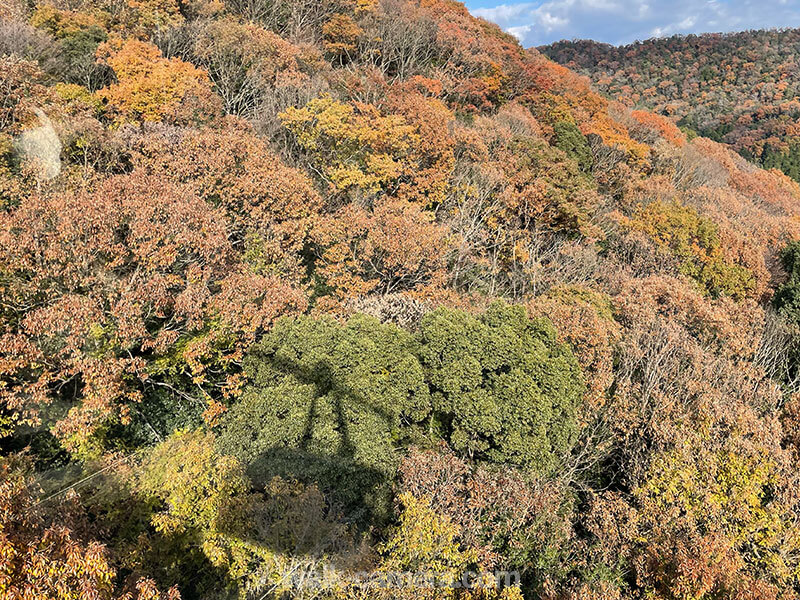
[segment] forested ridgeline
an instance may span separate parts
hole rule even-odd
[[[30,3],[0,0],[0,598],[17,600],[368,598],[445,600],[794,599],[800,591],[800,385],[800,185],[777,171],[761,170],[717,141],[688,137],[670,119],[601,97],[587,82],[449,0],[103,0]],[[401,585],[394,574],[426,574],[457,583],[468,573],[513,574],[498,586]],[[365,573],[393,585],[366,586]]]
[[[740,33],[692,35],[653,39],[619,47],[588,41],[564,41],[540,48],[542,52],[554,60],[590,77],[598,88],[628,106],[651,109],[676,121],[690,135],[701,135],[729,145],[747,159],[767,169],[778,169],[796,180],[800,180],[800,45],[800,29],[748,31]]]

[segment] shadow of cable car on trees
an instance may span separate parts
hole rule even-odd
[[[245,368],[253,383],[246,391],[241,401],[230,410],[218,439],[220,452],[238,457],[247,467],[247,472],[256,487],[264,487],[275,477],[317,485],[351,522],[362,524],[381,522],[390,515],[390,488],[399,460],[395,447],[402,422],[420,421],[430,413],[430,403],[421,365],[413,352],[415,341],[411,335],[397,328],[383,325],[371,317],[356,316],[343,326],[330,319],[301,318],[279,322],[247,358]]]

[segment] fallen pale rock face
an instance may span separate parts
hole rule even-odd
[[[14,147],[17,154],[23,163],[26,163],[35,170],[39,179],[44,181],[56,177],[61,171],[61,153],[62,145],[52,123],[45,113],[39,109],[34,109],[39,120],[40,126],[22,132],[14,141]]]

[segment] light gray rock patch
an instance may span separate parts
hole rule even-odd
[[[45,181],[56,177],[61,171],[61,156],[62,145],[53,125],[48,116],[41,109],[33,109],[39,120],[39,126],[23,131],[14,141],[14,148],[17,155],[23,163],[26,163],[34,168],[40,180]]]

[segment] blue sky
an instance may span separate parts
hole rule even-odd
[[[800,0],[537,0],[516,2],[512,0],[467,0],[466,4],[474,14],[495,22],[520,39],[525,47],[535,46],[563,39],[584,38],[615,44],[624,44],[640,39],[678,34],[727,31],[780,27],[800,27]]]

